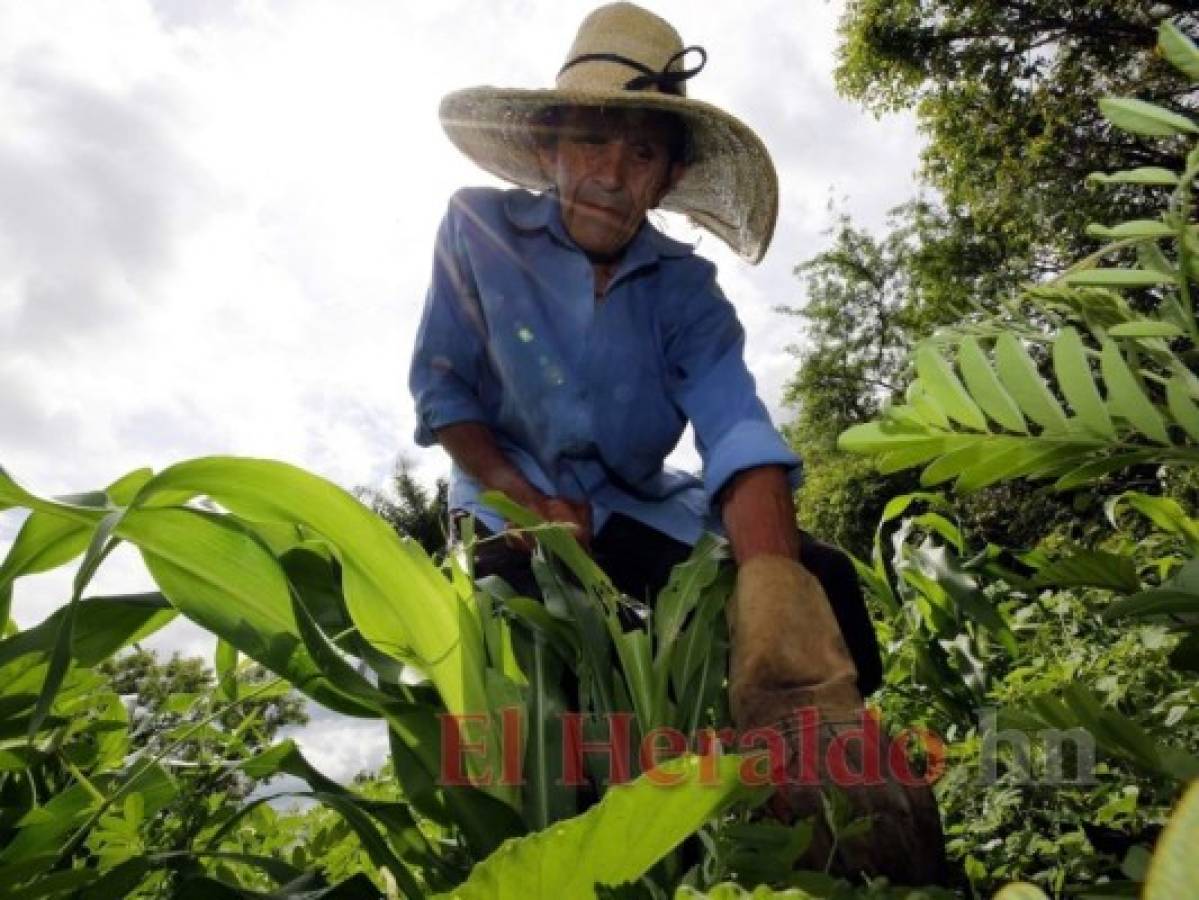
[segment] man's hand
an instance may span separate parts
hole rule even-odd
[[[560,523],[568,526],[572,534],[585,549],[590,550],[592,527],[590,505],[584,501],[576,501],[558,497],[543,497],[526,505],[548,522]],[[509,530],[506,535],[509,545],[531,553],[534,541],[531,535]]]
[[[458,465],[486,488],[501,491],[515,502],[535,512],[546,521],[566,524],[583,547],[589,550],[592,533],[591,511],[588,502],[547,496],[531,484],[500,449],[490,428],[481,422],[461,422],[435,431],[438,440]],[[532,537],[513,530],[504,535],[510,546],[531,552],[534,543]]]

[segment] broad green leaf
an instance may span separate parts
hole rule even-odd
[[[238,649],[223,639],[218,637],[214,660],[214,666],[218,681],[218,690],[227,700],[234,701],[238,699],[239,686],[237,675]]]
[[[1116,431],[1103,401],[1095,384],[1080,336],[1074,328],[1066,327],[1058,336],[1053,345],[1053,361],[1059,387],[1084,426],[1095,434],[1111,439],[1116,438]]]
[[[72,637],[71,655],[76,664],[86,667],[95,666],[124,647],[153,633],[173,619],[177,615],[160,593],[138,595],[90,598],[81,602],[76,613]],[[0,642],[0,667],[28,653],[49,654],[68,609],[64,605],[39,625],[17,633]]]
[[[854,426],[843,432],[838,439],[838,447],[846,452],[868,455],[898,449],[906,445],[919,444],[926,442],[935,435],[927,431],[917,431],[910,429],[899,429],[893,423],[876,421]]]
[[[1145,394],[1125,361],[1119,347],[1113,342],[1105,340],[1101,352],[1101,368],[1108,393],[1108,405],[1113,412],[1127,421],[1139,432],[1150,439],[1166,445],[1171,443],[1161,416]]]
[[[1063,278],[1064,283],[1075,286],[1097,286],[1115,288],[1141,288],[1174,284],[1176,279],[1172,276],[1157,271],[1138,269],[1092,268],[1070,273]]]
[[[1060,406],[1046,386],[1032,360],[1014,335],[1004,332],[997,340],[995,352],[997,370],[1000,381],[1022,410],[1026,416],[1039,424],[1047,431],[1067,431],[1066,418]]]
[[[764,796],[764,790],[752,791],[740,782],[741,757],[721,756],[713,767],[714,784],[702,784],[699,758],[689,756],[666,762],[630,784],[610,787],[601,802],[585,813],[527,837],[510,841],[472,870],[470,878],[442,900],[507,900],[546,900],[595,898],[597,885],[617,886],[640,878],[651,866],[697,829],[737,800],[752,796]],[[655,785],[650,777],[678,777],[682,783],[668,787]]]
[[[1199,81],[1199,48],[1173,22],[1165,21],[1159,26],[1158,37],[1158,47],[1162,55],[1176,68],[1193,81]]]
[[[25,520],[8,554],[0,566],[0,588],[10,583],[17,577],[34,574],[55,568],[73,559],[86,549],[99,518],[84,523],[49,512],[34,510]],[[126,505],[152,475],[151,469],[138,469],[110,484],[104,492],[113,504]]]
[[[547,522],[535,513],[517,504],[501,492],[488,490],[480,496],[483,501],[507,520],[523,528],[542,528],[537,535],[538,539],[566,564],[588,590],[600,590],[607,593],[616,592],[610,580],[574,537],[561,527],[549,527]]]
[[[934,347],[925,343],[916,350],[915,357],[917,372],[926,389],[935,399],[948,416],[966,427],[976,431],[987,431],[986,418],[961,383],[951,367]]]
[[[683,622],[695,607],[702,593],[716,578],[720,562],[729,556],[724,543],[705,533],[684,562],[674,567],[666,584],[660,592],[654,606],[653,620],[656,641],[660,648],[672,646],[682,628]]]
[[[1168,533],[1182,536],[1187,540],[1193,553],[1199,553],[1199,521],[1188,515],[1179,502],[1170,497],[1151,495],[1135,491],[1127,491],[1105,502],[1105,513],[1115,529],[1120,527],[1118,519],[1120,507],[1125,504],[1150,520],[1156,528]]]
[[[892,498],[886,503],[878,524],[878,532],[886,524],[904,515],[913,503],[926,503],[936,508],[949,509],[948,502],[941,494],[926,492],[909,492]]]
[[[1191,397],[1184,380],[1179,375],[1173,375],[1166,384],[1167,407],[1176,424],[1180,426],[1193,441],[1199,442],[1199,408]]]
[[[1127,617],[1139,618],[1172,614],[1199,614],[1199,594],[1191,593],[1163,588],[1138,593],[1112,604],[1103,610],[1102,615],[1104,619],[1115,619]]]
[[[909,404],[906,409],[914,413],[921,426],[925,428],[931,427],[936,430],[948,430],[950,426],[948,417],[937,398],[928,391],[921,380],[917,379],[910,384],[906,393],[906,398]]]
[[[445,826],[459,829],[472,854],[481,857],[493,852],[505,839],[526,833],[527,828],[517,812],[510,805],[471,785],[440,785],[447,751],[442,748],[442,724],[439,711],[418,704],[398,702],[389,705],[384,712],[389,725],[389,737],[393,767],[404,797],[424,816]]]
[[[562,768],[564,753],[564,729],[559,726],[562,714],[569,708],[562,686],[564,660],[553,648],[550,638],[536,626],[529,628],[517,626],[513,632],[514,649],[528,680],[527,703],[527,738],[522,770],[524,782],[522,793],[524,821],[534,830],[543,829],[555,822],[574,815],[577,809],[577,787],[565,783]],[[513,598],[538,607],[538,603],[527,598]],[[546,614],[547,619],[557,625],[561,625]],[[564,659],[574,660],[572,653]]]
[[[1008,446],[1006,438],[989,439],[981,438],[977,441],[958,448],[945,454],[924,469],[920,477],[920,486],[929,487],[954,478],[983,459],[1000,451]]]
[[[946,452],[944,439],[936,438],[928,441],[915,444],[906,445],[899,449],[892,450],[881,453],[876,462],[876,466],[881,474],[890,474],[923,464],[942,455]]]
[[[993,900],[1051,900],[1038,886],[1024,882],[1014,882],[1006,885],[994,896]]]
[[[1167,169],[1156,167],[1142,167],[1110,173],[1091,173],[1087,178],[1098,183],[1109,184],[1114,183],[1119,184],[1126,183],[1147,185],[1176,186],[1179,182],[1178,175]]]
[[[659,722],[654,704],[655,688],[652,655],[649,632],[636,628],[630,631],[614,636],[614,645],[621,664],[622,673],[630,695],[639,724],[645,733]]]
[[[1170,322],[1149,320],[1143,320],[1114,326],[1107,330],[1110,337],[1152,337],[1169,338],[1181,336],[1185,333],[1176,325]]]
[[[1141,587],[1134,560],[1128,556],[1083,548],[1070,549],[1069,555],[1054,560],[1039,568],[1032,580],[1033,585],[1039,587],[1099,587],[1127,593],[1139,591]]]
[[[107,514],[100,522],[92,535],[83,559],[74,579],[72,594],[65,613],[61,619],[42,688],[28,727],[28,736],[31,741],[51,709],[55,697],[71,664],[74,628],[83,593],[101,563],[117,542],[113,535],[122,518],[123,512],[114,511]]]
[[[1159,137],[1188,133],[1199,133],[1199,129],[1190,119],[1156,105],[1142,100],[1105,98],[1099,100],[1099,107],[1104,117],[1115,126],[1124,131],[1138,135]]]
[[[1055,490],[1063,491],[1093,484],[1104,476],[1122,470],[1131,466],[1145,463],[1155,458],[1153,451],[1133,451],[1090,461],[1081,464],[1076,468],[1060,476],[1054,485]]]
[[[959,349],[958,364],[966,384],[975,401],[992,420],[1007,430],[1020,433],[1027,433],[1027,426],[1019,408],[997,378],[987,358],[974,338],[968,336],[962,342]]]
[[[1046,443],[1035,439],[1028,439],[1002,447],[996,447],[994,452],[985,456],[960,474],[955,484],[955,491],[967,493],[1007,480],[1028,476],[1036,476],[1077,454],[1077,448]]]
[[[1159,220],[1130,220],[1110,227],[1092,223],[1086,227],[1087,235],[1111,239],[1120,239],[1141,237],[1148,238],[1171,237],[1176,233],[1171,227]]]
[[[1196,895],[1195,853],[1199,843],[1199,779],[1190,785],[1172,813],[1155,849],[1144,888],[1143,900],[1175,900]]]
[[[279,564],[259,542],[225,518],[193,509],[175,508],[130,509],[118,529],[120,535],[138,547],[152,576],[172,604],[188,617],[328,707],[349,715],[366,716],[378,715],[370,706],[333,683],[307,652],[299,632],[287,583]]]
[[[346,606],[364,638],[381,651],[403,661],[413,661],[431,678],[450,712],[461,713],[487,709],[484,677],[485,655],[480,627],[473,611],[414,541],[401,541],[391,527],[350,494],[328,481],[294,467],[277,461],[226,457],[208,457],[177,464],[162,472],[142,489],[143,498],[167,489],[206,495],[233,512],[254,521],[300,524],[323,536],[339,557]]]

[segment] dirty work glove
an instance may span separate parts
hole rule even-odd
[[[731,642],[730,707],[740,733],[757,728],[774,728],[784,737],[786,783],[779,786],[766,808],[785,824],[805,817],[815,825],[811,843],[798,865],[822,870],[836,847],[830,872],[847,877],[885,876],[893,883],[908,885],[936,884],[945,878],[944,841],[937,806],[930,787],[922,782],[909,786],[897,780],[888,763],[887,737],[881,725],[875,730],[881,779],[851,779],[839,786],[828,771],[829,745],[843,734],[849,772],[862,773],[864,705],[856,685],[857,672],[824,589],[816,577],[793,558],[761,554],[739,566],[735,590],[727,608]],[[852,818],[869,817],[872,823],[865,833],[833,840],[820,794],[831,785],[844,793]],[[802,739],[798,708],[814,706],[820,718],[816,738]],[[802,758],[816,748],[816,760]],[[805,770],[811,776],[797,783]]]

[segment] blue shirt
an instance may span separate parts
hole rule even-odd
[[[409,379],[418,418],[416,442],[423,447],[436,443],[435,429],[473,420],[490,426],[504,452],[534,486],[549,495],[589,501],[596,533],[612,512],[622,512],[685,543],[695,544],[705,529],[723,533],[713,499],[731,476],[744,469],[767,464],[784,464],[797,484],[800,463],[772,424],[743,359],[744,331],[731,304],[717,287],[715,266],[645,222],[627,248],[602,299],[595,299],[592,265],[565,231],[556,194],[472,187],[455,193],[437,234],[433,272],[415,344]],[[449,504],[472,513],[496,532],[503,528],[503,520],[479,502],[480,485],[455,465],[451,476]],[[690,420],[704,468],[702,478],[663,465]]]

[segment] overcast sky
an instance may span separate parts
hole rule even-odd
[[[98,489],[130,469],[212,454],[275,457],[303,466],[346,486],[383,484],[398,454],[407,454],[427,482],[449,469],[439,451],[416,449],[405,370],[430,268],[432,236],[450,194],[460,185],[497,183],[459,156],[437,125],[437,105],[444,92],[471,85],[549,86],[590,3],[555,0],[309,0],[0,2],[0,466],[37,493]],[[748,330],[747,358],[765,401],[780,424],[782,385],[795,366],[785,347],[803,340],[796,321],[771,310],[802,299],[793,265],[823,248],[829,196],[841,197],[861,223],[879,225],[887,209],[911,196],[919,139],[909,117],[873,118],[835,95],[832,79],[840,4],[809,0],[704,3],[645,2],[709,52],[708,67],[687,85],[691,95],[728,108],[758,131],[774,156],[781,182],[781,214],[772,249],[759,267],[744,265],[716,241],[673,219],[667,226],[719,265],[721,282]],[[300,737],[316,765],[341,778],[382,759],[383,725],[357,726],[321,715]],[[24,628],[64,601],[65,573],[18,582],[13,615]],[[146,588],[135,554],[117,553],[96,582],[98,592]],[[213,639],[180,622],[149,642],[161,650],[212,655]],[[0,513],[0,553],[6,551],[21,517]],[[687,437],[675,460],[690,467],[697,459]]]

